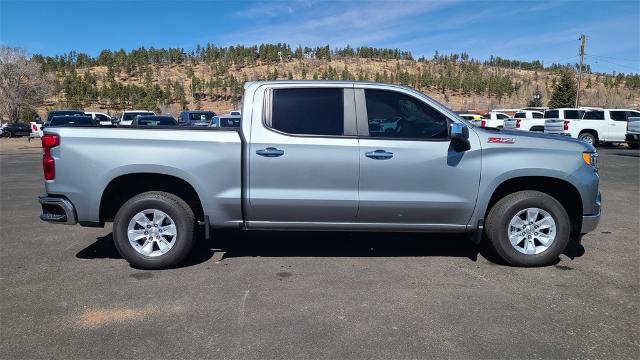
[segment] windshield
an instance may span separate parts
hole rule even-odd
[[[192,121],[208,121],[216,115],[212,112],[204,112],[200,113],[190,113],[189,116],[189,120]]]
[[[176,120],[170,117],[159,117],[153,116],[145,117],[147,116],[143,117],[139,117],[137,121],[137,125],[144,126],[168,126],[177,125],[177,124]]]
[[[85,116],[56,116],[51,119],[49,126],[53,126],[70,125],[80,126],[93,125],[93,121],[91,117]]]
[[[84,115],[86,114],[82,111],[76,110],[58,110],[49,112],[47,117],[47,121],[51,121],[52,118],[56,116],[67,116],[80,115]]]
[[[134,120],[137,116],[154,115],[152,112],[125,112],[123,116],[123,120],[127,121]]]

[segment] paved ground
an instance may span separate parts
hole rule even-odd
[[[519,269],[493,264],[463,238],[445,235],[322,233],[223,233],[213,242],[204,244],[183,268],[163,271],[141,271],[132,268],[116,254],[109,228],[98,229],[52,225],[40,222],[36,196],[43,192],[39,148],[28,147],[25,139],[0,139],[0,357],[5,358],[341,358],[638,358],[640,354],[639,298],[640,152],[621,148],[601,148],[601,169],[604,215],[598,231],[583,238],[582,245],[573,244],[557,265],[538,269]]]

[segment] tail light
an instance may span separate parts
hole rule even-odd
[[[520,128],[521,124],[521,120],[517,119],[519,120],[516,120],[516,128]]]
[[[564,119],[563,125],[563,129],[564,131],[568,131],[569,129],[569,121],[565,120]]]
[[[60,144],[60,136],[53,134],[44,134],[41,139],[42,143],[43,153],[43,166],[44,176],[45,180],[53,180],[55,177],[55,161],[51,155],[50,150]]]
[[[486,121],[485,120],[481,120],[481,127],[486,127]]]

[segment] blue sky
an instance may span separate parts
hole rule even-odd
[[[196,43],[222,45],[271,43],[284,42],[296,45],[367,46],[398,48],[411,51],[416,58],[422,55],[430,57],[435,53],[466,52],[473,58],[485,59],[492,55],[521,60],[541,59],[547,64],[554,62],[578,62],[579,34],[587,33],[586,60],[595,71],[640,72],[640,1],[400,1],[134,1],[14,1],[0,0],[0,44],[25,48],[28,52],[55,55],[74,50],[96,55],[103,49],[130,49],[142,46],[193,48]]]

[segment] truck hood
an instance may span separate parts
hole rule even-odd
[[[515,145],[519,147],[525,146],[530,147],[533,152],[536,149],[557,149],[568,150],[572,148],[579,151],[596,152],[595,147],[580,140],[566,136],[518,130],[513,130],[474,128],[480,139],[483,148],[498,146],[502,146]]]

